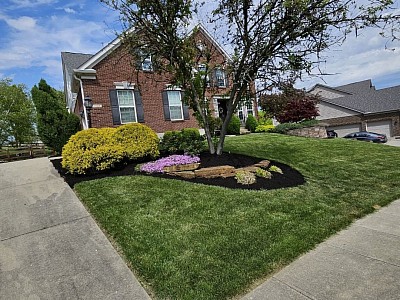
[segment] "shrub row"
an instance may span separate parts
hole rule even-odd
[[[62,155],[62,166],[73,174],[82,174],[110,169],[123,160],[137,160],[148,156],[154,158],[159,155],[158,145],[159,141],[157,134],[147,126],[137,123],[131,123],[115,128],[93,128],[79,132],[72,136],[63,148]]]

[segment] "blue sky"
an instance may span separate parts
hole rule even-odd
[[[119,30],[118,14],[96,0],[65,1],[53,0],[3,0],[0,9],[0,78],[8,77],[13,79],[14,83],[24,83],[29,89],[43,78],[52,86],[59,90],[63,89],[61,62],[60,53],[64,51],[94,54],[115,38],[115,31]],[[320,83],[334,86],[372,78],[374,84],[379,88],[400,85],[400,42],[390,43],[386,45],[390,50],[385,49],[385,40],[379,37],[377,32],[373,30],[363,31],[361,36],[357,38],[350,36],[343,46],[333,49],[325,54],[327,62],[321,65],[322,70],[335,75],[323,77],[325,81],[316,78],[308,79],[297,85],[303,87],[309,87],[316,83]],[[399,7],[398,0],[394,6]]]

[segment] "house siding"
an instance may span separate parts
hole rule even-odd
[[[354,111],[334,105],[331,104],[326,102],[320,102],[317,106],[320,115],[316,118],[319,120],[324,120],[334,118],[348,117],[357,115],[358,113]]]
[[[323,98],[329,99],[333,99],[337,98],[342,97],[346,94],[344,93],[334,92],[334,91],[320,87],[315,87],[312,91],[308,92],[312,94],[318,95]]]

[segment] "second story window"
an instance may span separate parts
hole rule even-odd
[[[147,71],[153,71],[152,58],[151,56],[147,56],[142,59],[142,70]]]
[[[227,86],[226,81],[226,75],[224,70],[220,69],[216,69],[215,71],[215,75],[216,85],[218,87],[225,87]]]

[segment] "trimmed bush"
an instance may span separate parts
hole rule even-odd
[[[276,127],[270,130],[270,132],[284,134],[286,134],[289,130],[301,128],[303,127],[301,124],[297,123],[283,123],[276,126]]]
[[[158,157],[158,138],[155,132],[145,125],[133,123],[114,128],[103,128],[99,129],[93,128],[79,132],[72,136],[63,148],[62,155],[62,166],[68,170],[72,174],[85,174],[89,172],[97,172],[113,168],[116,164],[128,159],[133,160],[139,159],[147,156],[154,157]]]
[[[84,174],[89,171],[94,172],[108,169],[114,166],[114,164],[122,160],[124,156],[124,149],[113,142],[113,134],[115,130],[112,128],[102,128],[100,129],[93,128],[81,131],[72,136],[63,148],[62,155],[62,166],[73,174]]]
[[[124,157],[125,157],[131,160],[136,160],[148,156],[155,159],[159,154],[159,139],[156,133],[149,127],[145,125],[138,123],[131,123],[119,127],[114,131],[113,137],[116,143],[124,148]]]
[[[253,115],[248,115],[247,120],[246,118],[245,128],[249,130],[249,131],[253,133],[255,132],[258,125],[258,123],[256,119]]]
[[[229,123],[227,127],[227,134],[230,135],[239,135],[240,133],[240,125],[241,125],[239,117],[235,116],[237,115],[232,115],[232,118]]]
[[[160,144],[160,149],[170,154],[185,153],[185,154],[196,155],[204,150],[204,137],[200,135],[198,128],[186,128],[179,131],[169,131],[165,132],[162,140]]]
[[[276,127],[273,125],[258,125],[256,128],[255,132],[257,133],[262,132],[269,132]]]

